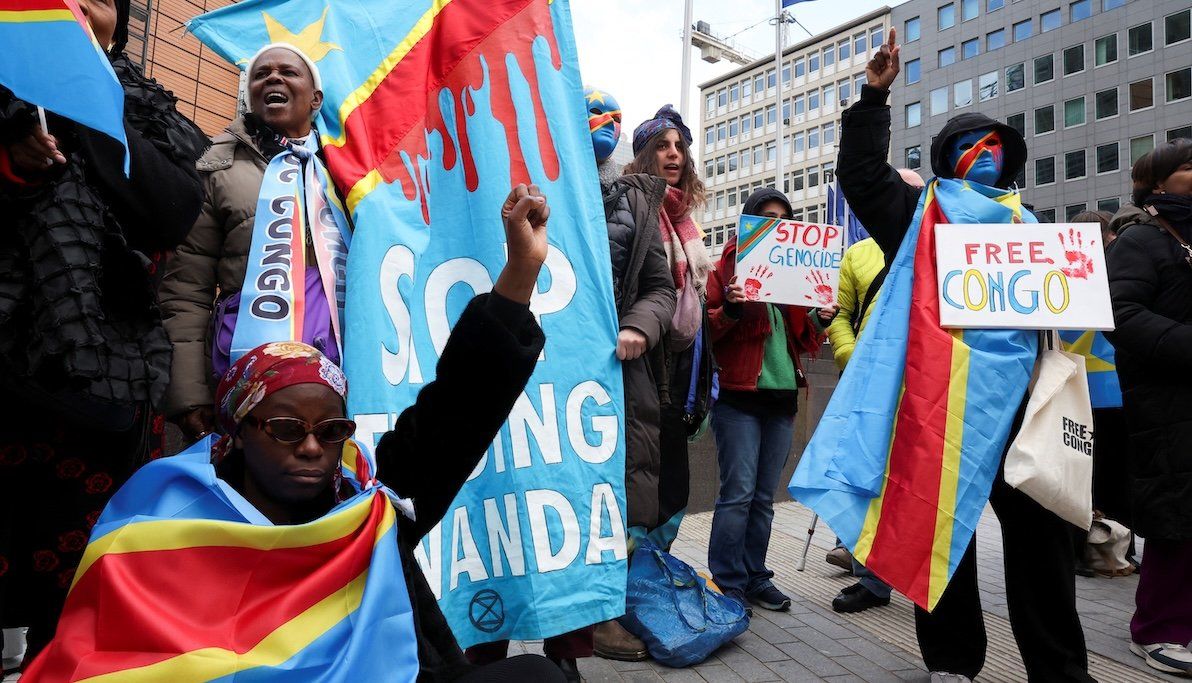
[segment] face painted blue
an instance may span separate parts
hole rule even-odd
[[[959,134],[949,141],[946,152],[948,161],[956,177],[989,186],[993,186],[1001,176],[1004,169],[1003,149],[999,134],[990,127]]]
[[[589,126],[597,161],[601,162],[611,156],[620,139],[621,115],[620,107],[615,99],[609,94],[593,88],[586,88],[584,93],[586,106],[589,116]]]

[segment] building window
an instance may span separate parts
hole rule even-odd
[[[1034,84],[1037,85],[1053,80],[1054,76],[1054,60],[1053,55],[1049,54],[1035,58],[1033,63],[1034,69]]]
[[[746,115],[740,118],[740,129],[743,136],[746,136],[750,134],[752,126],[752,119],[750,115]]]
[[[808,107],[812,112],[820,108],[820,98],[819,89],[808,91]]]
[[[1154,149],[1154,135],[1145,135],[1130,139],[1130,161],[1132,165],[1140,158]]]
[[[765,78],[763,74],[759,74],[754,77],[754,83],[753,88],[755,93],[756,93],[760,96],[763,92],[765,88]]]
[[[738,156],[735,152],[729,154],[727,158],[727,170],[730,172],[736,172],[738,169]]]
[[[743,99],[749,97],[752,93],[752,81],[747,78],[741,83],[741,95]]]
[[[776,123],[776,109],[775,105],[770,105],[765,109],[766,121],[767,125],[772,125]]]
[[[1047,157],[1035,160],[1035,185],[1040,186],[1054,183],[1055,179],[1055,157]]]
[[[1055,130],[1054,110],[1054,105],[1048,105],[1034,110],[1034,131],[1035,135],[1039,135],[1051,132]]]
[[[840,80],[837,84],[838,96],[843,106],[845,104],[851,99],[851,82],[848,78]]]
[[[827,162],[822,167],[823,180],[825,184],[829,184],[833,182],[834,178],[834,162]]]
[[[1116,87],[1097,92],[1095,96],[1095,118],[1098,120],[1115,116],[1118,114],[1118,89]]]
[[[1086,204],[1082,202],[1077,204],[1067,205],[1065,208],[1065,220],[1069,222],[1073,220],[1078,215],[1086,210]]]
[[[753,147],[753,165],[760,168],[763,160],[763,147],[760,145]]]
[[[1128,56],[1133,56],[1149,52],[1153,49],[1152,25],[1148,22],[1128,29]]]
[[[739,123],[737,119],[731,119],[728,124],[728,136],[731,138],[736,138],[739,133]]]
[[[721,142],[725,141],[727,137],[727,129],[726,124],[723,122],[717,125],[717,140]]]
[[[834,84],[830,84],[823,87],[822,102],[825,107],[830,106],[835,103],[835,88]]]
[[[837,51],[839,59],[842,61],[849,59],[851,55],[851,41],[848,39],[840,41],[837,45]]]
[[[823,125],[822,128],[823,143],[826,145],[835,144],[835,122],[830,122]]]
[[[1056,213],[1056,209],[1042,209],[1034,211],[1034,214],[1040,223],[1055,223]]]
[[[854,91],[857,95],[859,97],[862,88],[867,82],[867,76],[863,73],[855,74],[853,83]]]
[[[1004,6],[1004,0],[987,0],[987,12],[991,12],[1002,9]]]
[[[1064,127],[1068,128],[1085,124],[1086,114],[1085,99],[1083,96],[1071,99],[1064,101]]]
[[[790,63],[785,63],[782,68],[781,71],[783,87],[785,88],[789,88],[791,80],[792,75]]]
[[[835,45],[830,45],[822,48],[822,57],[823,65],[825,68],[834,64],[835,62]]]
[[[1128,0],[1102,0],[1102,12],[1107,11],[1121,7],[1125,5]]]
[[[921,167],[921,147],[917,145],[905,149],[904,156],[904,167],[911,169],[917,169]]]
[[[1097,174],[1119,171],[1119,146],[1117,142],[1096,146],[1096,170]]]
[[[884,41],[886,32],[881,25],[871,27],[869,40],[871,47],[879,47]]]
[[[766,71],[766,77],[767,89],[773,89],[776,85],[776,74],[775,70],[771,68]]]
[[[725,107],[727,104],[727,90],[720,90],[717,95],[719,107]]]
[[[820,57],[818,52],[814,52],[808,55],[808,70],[809,74],[813,74],[819,71],[820,65],[819,61]]]
[[[967,60],[975,57],[979,54],[980,50],[979,40],[975,38],[970,40],[962,42],[961,47],[962,59]]]
[[[1028,19],[1014,24],[1012,28],[1013,40],[1017,42],[1030,38],[1033,33],[1033,23],[1031,19]]]
[[[714,143],[715,139],[715,132],[714,127],[707,127],[705,130],[705,145],[710,146]]]
[[[793,148],[795,153],[802,153],[805,149],[805,140],[804,133],[801,131],[795,133],[793,137]]]
[[[1059,28],[1063,22],[1059,8],[1045,13],[1040,16],[1041,33],[1045,33]]]
[[[1085,69],[1084,56],[1084,44],[1069,47],[1064,50],[1063,55],[1064,75],[1066,76],[1081,72]]]
[[[763,127],[764,123],[763,118],[763,110],[759,109],[753,113],[753,129],[760,131]]]
[[[961,0],[961,9],[962,21],[967,21],[976,18],[979,13],[979,7],[978,0]]]
[[[794,99],[794,114],[797,116],[801,116],[805,114],[806,104],[804,95],[797,95]]]
[[[705,162],[705,166],[704,179],[711,179],[714,175],[715,166],[713,160],[710,159]]]
[[[937,9],[938,28],[941,30],[949,28],[955,25],[956,18],[955,15],[955,6],[951,3],[942,6]]]
[[[1086,176],[1086,151],[1082,149],[1065,153],[1064,164],[1065,162],[1065,180],[1072,180],[1082,178]]]
[[[1025,137],[1026,133],[1025,118],[1025,113],[1016,113],[1008,116],[1006,120],[1007,121],[1007,125],[1016,131],[1021,135]]]
[[[1097,38],[1094,44],[1095,60],[1095,66],[1100,66],[1117,61],[1118,57],[1117,50],[1117,33]]]
[[[726,160],[724,156],[716,158],[716,175],[723,175],[726,171]]]
[[[932,90],[930,93],[930,103],[931,115],[934,116],[948,112],[948,88],[945,87]]]
[[[1192,67],[1190,67],[1167,73],[1165,77],[1166,84],[1165,97],[1165,103],[1172,103],[1192,97]]]
[[[806,71],[806,66],[804,58],[800,57],[796,58],[793,64],[794,68],[794,75],[796,78],[800,78],[804,76]]]
[[[820,180],[818,167],[813,167],[808,169],[807,170],[807,188],[818,187]]]
[[[973,100],[972,83],[972,79],[968,79],[954,84],[954,96],[953,101],[954,107],[959,108],[971,105]]]
[[[1074,22],[1089,18],[1092,12],[1091,0],[1078,0],[1069,4],[1069,21]]]
[[[1106,211],[1110,213],[1115,213],[1120,209],[1121,203],[1119,198],[1115,197],[1111,198],[1099,199],[1097,202],[1097,211]]]
[[[1181,138],[1192,139],[1192,126],[1186,126],[1168,130],[1166,136],[1167,141],[1170,142]]]
[[[1185,9],[1185,10],[1169,15],[1164,19],[1165,31],[1164,45],[1171,45],[1189,39],[1192,34],[1192,9]]]
[[[738,84],[733,84],[729,90],[729,99],[730,105],[734,106],[738,104],[740,99],[740,90]]]
[[[938,66],[942,68],[955,63],[956,59],[956,52],[955,47],[948,47],[938,51]]]
[[[804,174],[803,169],[797,169],[791,177],[793,190],[799,191],[804,189]]]
[[[998,72],[995,71],[980,75],[978,79],[978,95],[979,101],[986,101],[998,97]]]
[[[907,62],[905,66],[906,74],[906,80],[907,84],[919,83],[921,77],[920,62],[919,58]]]
[[[706,96],[705,103],[705,108],[706,112],[710,114],[714,112],[716,107],[715,101],[716,102],[714,94],[710,94]]]
[[[819,147],[820,139],[819,128],[812,128],[807,131],[808,149],[813,151]]]
[[[1005,46],[1005,29],[998,29],[986,34],[986,52],[999,49]]]
[[[1147,78],[1142,80],[1133,82],[1129,84],[1129,111],[1132,112],[1149,108],[1154,106],[1153,79]]]
[[[917,127],[921,125],[922,114],[920,101],[905,105],[905,126],[908,128]]]
[[[917,16],[904,21],[904,26],[903,39],[905,43],[913,42],[919,40],[920,36],[920,18]],[[859,55],[865,51],[864,43],[865,37],[863,33],[856,38],[855,45],[860,45]]]
[[[767,163],[776,161],[776,142],[771,141],[766,144],[765,149],[765,154]]]
[[[1006,92],[1013,92],[1023,89],[1025,85],[1024,63],[1017,63],[1006,68]]]

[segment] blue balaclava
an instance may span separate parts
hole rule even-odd
[[[1004,151],[999,132],[991,128],[981,128],[956,135],[947,142],[946,157],[957,178],[989,186],[994,186],[1004,171]]]
[[[602,162],[611,156],[618,143],[620,135],[622,114],[618,102],[610,94],[588,86],[584,93],[586,106],[589,116],[589,127],[597,162]]]

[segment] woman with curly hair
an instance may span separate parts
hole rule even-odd
[[[182,241],[200,210],[202,197],[194,165],[209,140],[175,108],[175,99],[125,55],[129,0],[80,0],[79,4],[125,92],[124,121],[131,164],[129,175],[124,174],[124,149],[108,136],[50,114],[46,131],[39,126],[36,108],[0,87],[0,214],[7,218],[0,235],[0,385],[7,399],[0,437],[0,627],[29,626],[26,662],[50,639],[89,532],[108,499],[139,464],[161,452],[162,423],[153,416],[169,378],[171,354],[155,298],[153,277],[162,256]]]

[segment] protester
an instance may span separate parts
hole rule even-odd
[[[175,109],[175,99],[127,57],[129,0],[81,0],[79,5],[124,89],[124,125],[131,165],[125,176],[125,148],[108,136],[47,112],[49,131],[40,128],[36,108],[0,87],[0,205],[7,220],[0,234],[0,384],[7,399],[0,438],[0,627],[29,626],[27,662],[49,641],[89,532],[109,497],[141,463],[162,453],[162,424],[156,413],[170,373],[170,350],[154,294],[152,272],[163,257],[181,241],[200,210],[201,192],[193,164],[209,141],[198,128]]]
[[[836,363],[843,373],[871,313],[887,270],[881,249],[873,238],[866,238],[849,247],[845,253],[840,265],[840,281],[837,292],[838,313],[827,330]],[[843,589],[832,601],[833,611],[852,614],[872,607],[889,605],[891,588],[863,566],[840,543],[829,554],[829,562],[837,565],[840,561],[834,555],[839,555],[842,550],[847,556],[849,569],[860,581]],[[925,187],[920,175],[911,169],[898,169],[899,176],[910,186],[916,188]]]
[[[661,340],[669,330],[674,310],[675,290],[660,239],[658,210],[667,186],[663,179],[647,175],[623,175],[611,157],[620,137],[621,109],[612,94],[587,87],[585,98],[607,224],[614,288],[620,325],[616,355],[622,362],[625,403],[626,457],[626,513],[628,526],[642,535],[658,525],[660,453],[659,430],[659,388],[651,368],[661,363]],[[648,656],[644,643],[624,629],[617,621],[611,621],[544,639],[544,654],[560,666],[570,681],[580,681],[576,659],[593,656],[594,628],[601,634],[601,657],[639,662]],[[466,654],[472,663],[483,663],[505,658],[509,641],[497,641],[469,647]]]
[[[748,606],[749,602],[768,610],[787,611],[792,601],[772,583],[774,572],[765,566],[773,518],[773,497],[792,445],[799,386],[807,386],[800,356],[817,352],[821,341],[807,308],[753,301],[747,297],[743,279],[736,273],[737,240],[731,236],[708,282],[708,311],[714,354],[720,367],[720,396],[712,412],[712,427],[716,442],[720,481],[708,549],[708,566],[716,584],[724,594]],[[747,215],[792,219],[794,213],[787,197],[773,188],[760,188],[750,195],[741,209]]]
[[[214,430],[212,396],[215,381],[240,354],[266,341],[289,341],[293,326],[301,330],[300,340],[317,347],[334,362],[340,363],[344,247],[347,219],[337,211],[308,210],[321,204],[333,207],[340,203],[320,161],[319,137],[311,122],[323,101],[321,77],[315,64],[295,46],[277,43],[264,46],[246,66],[248,112],[233,122],[198,163],[205,194],[204,209],[170,266],[161,288],[162,309],[174,351],[174,366],[165,410],[192,440]],[[305,258],[289,257],[285,276],[301,284],[290,293],[293,303],[283,308],[284,318],[267,323],[240,311],[276,294],[259,289],[274,276],[262,277],[277,253],[288,255],[289,235],[277,239],[269,229],[273,217],[257,216],[258,203],[298,195],[307,197],[307,206],[301,208],[305,223]]]
[[[1004,482],[999,466],[989,499],[1001,524],[1005,554],[1006,591],[1012,628],[1030,681],[1089,681],[1085,643],[1075,605],[1074,567],[1069,524]],[[888,39],[868,64],[859,102],[843,112],[837,174],[843,191],[859,220],[867,227],[889,263],[893,262],[922,202],[920,189],[908,185],[886,161],[889,152],[891,116],[887,99],[901,66],[893,28]],[[934,139],[931,148],[933,210],[954,221],[987,214],[995,220],[985,222],[1035,221],[1013,190],[1007,190],[1028,156],[1022,136],[1012,128],[973,111],[951,118]],[[978,590],[974,537],[931,613],[916,607],[916,629],[923,658],[934,680],[970,680],[982,669],[987,641]],[[1031,360],[1022,355],[1035,347],[990,334],[973,339],[972,361],[1006,365],[1025,384]],[[1014,425],[998,423],[995,429],[1013,434],[1022,415],[1021,404]],[[944,200],[968,208],[949,216]],[[936,324],[911,317],[912,326]],[[964,178],[965,183],[951,183],[940,179]]]
[[[517,186],[502,207],[509,257],[491,293],[475,297],[456,323],[438,364],[435,378],[380,441],[376,451],[377,472],[388,484],[396,504],[370,475],[351,437],[356,425],[345,417],[346,380],[337,366],[318,350],[299,341],[264,344],[237,360],[221,380],[216,398],[221,439],[202,441],[185,454],[160,460],[142,469],[116,497],[101,519],[101,529],[123,522],[119,534],[134,537],[136,523],[160,517],[154,538],[169,548],[192,545],[184,538],[160,538],[187,520],[200,520],[226,537],[255,539],[252,529],[302,525],[307,531],[296,542],[324,532],[327,519],[345,519],[352,509],[374,510],[358,523],[360,543],[311,545],[295,555],[275,551],[286,544],[268,543],[269,562],[237,562],[234,553],[192,553],[192,577],[241,583],[273,577],[263,588],[300,603],[313,583],[334,588],[336,577],[368,577],[343,623],[310,642],[289,638],[275,646],[292,652],[293,659],[207,657],[185,663],[193,674],[211,671],[213,679],[242,669],[244,675],[290,672],[305,680],[408,680],[416,671],[419,681],[564,680],[558,668],[541,658],[525,655],[477,669],[466,662],[414,557],[414,547],[441,518],[499,430],[533,370],[545,339],[527,306],[547,250],[546,225],[550,210],[536,187]],[[125,553],[117,569],[109,570],[116,542],[101,534],[89,547],[95,559],[72,594],[58,636],[27,674],[41,680],[73,680],[78,674],[129,669],[162,660],[162,654],[230,649],[241,635],[259,629],[269,642],[278,620],[291,625],[313,611],[265,598],[240,588],[179,596],[148,579],[157,575],[168,583],[171,569],[153,561],[153,551]],[[124,617],[118,638],[105,627],[108,609]],[[396,516],[396,549],[381,535]],[[187,618],[204,600],[202,624]],[[187,621],[185,628],[161,628],[173,618]]]
[[[1192,220],[1192,140],[1180,138],[1159,146],[1136,161],[1132,169],[1133,203],[1150,217],[1122,231],[1106,255],[1116,329],[1108,335],[1115,347],[1129,433],[1130,487],[1134,530],[1146,539],[1134,615],[1131,621],[1131,650],[1156,670],[1192,677],[1192,654],[1187,647],[1192,638],[1192,594],[1186,585],[1192,569],[1192,430],[1186,414],[1187,401],[1192,399],[1192,383],[1185,374],[1192,366]]]

